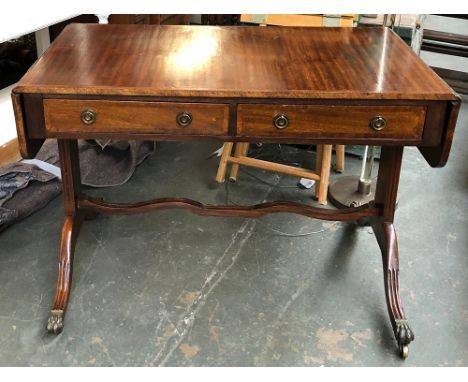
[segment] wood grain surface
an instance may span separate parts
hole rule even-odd
[[[387,28],[367,28],[239,27],[70,24],[18,84],[14,91],[55,94],[146,95],[157,96],[271,97],[330,99],[381,99],[456,100],[455,94],[397,35]]]
[[[202,103],[145,102],[123,101],[74,100],[46,99],[44,103],[46,126],[47,132],[93,132],[175,134],[180,135],[193,134],[226,135],[228,131],[229,111],[229,105]],[[96,115],[96,121],[88,126],[81,121],[80,115],[83,110],[93,110]],[[187,111],[192,117],[192,123],[185,127],[179,126],[176,121],[177,114]]]
[[[39,139],[31,139],[30,135],[32,128],[30,130],[24,120],[30,118],[30,114],[34,114],[33,110],[25,116],[24,109],[24,103],[23,101],[25,97],[23,97],[19,94],[13,92],[11,96],[15,118],[19,148],[20,153],[22,158],[29,159],[33,158],[37,153],[41,147],[45,139],[45,136]],[[42,111],[42,107],[38,109]],[[41,122],[37,121],[39,123]]]
[[[337,137],[345,135],[357,138],[399,138],[407,140],[413,139],[417,141],[421,139],[425,118],[426,108],[421,106],[376,106],[372,107],[364,106],[326,105],[238,105],[238,136],[255,134],[262,136],[291,137],[309,134],[316,136]],[[377,116],[381,116],[386,119],[387,125],[383,130],[375,131],[370,126],[370,120]],[[272,119],[279,114],[285,115],[289,121],[289,125],[281,130],[275,127]]]
[[[135,214],[171,208],[180,208],[188,210],[193,213],[204,216],[232,216],[250,218],[254,218],[259,217],[273,213],[296,213],[301,215],[324,220],[335,221],[351,221],[366,217],[379,216],[381,210],[372,204],[366,204],[361,206],[340,210],[315,207],[299,203],[286,201],[270,202],[247,206],[243,205],[206,205],[190,199],[182,198],[163,198],[133,203],[120,203],[108,202],[83,195],[77,199],[78,208],[83,211],[90,212],[96,212],[102,214]]]
[[[19,150],[18,139],[14,139],[9,141],[0,146],[0,167],[6,164],[15,162],[21,159],[21,156]]]

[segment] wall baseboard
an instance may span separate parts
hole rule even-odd
[[[16,162],[17,161],[21,159],[21,156],[19,150],[18,144],[18,140],[16,138],[2,145],[0,145],[0,166],[2,166],[8,163]]]

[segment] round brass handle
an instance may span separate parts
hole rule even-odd
[[[378,131],[379,131],[385,128],[387,124],[387,122],[385,118],[381,116],[376,116],[370,120],[370,127],[375,130]]]
[[[177,115],[176,120],[179,126],[184,127],[186,127],[190,125],[192,121],[192,115],[186,112],[182,112]]]
[[[96,120],[96,113],[94,110],[88,109],[86,109],[82,111],[80,115],[81,121],[85,124],[89,125],[94,123]]]
[[[289,122],[288,118],[286,115],[282,114],[277,114],[273,119],[273,123],[276,128],[280,129],[284,129],[288,126]]]

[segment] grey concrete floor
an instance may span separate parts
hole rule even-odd
[[[401,259],[401,293],[406,312],[416,336],[406,362],[399,358],[386,309],[379,247],[370,229],[349,223],[329,223],[290,214],[278,214],[256,219],[199,217],[180,210],[168,210],[143,215],[102,217],[86,222],[79,237],[74,266],[74,280],[64,332],[58,336],[46,334],[45,323],[54,297],[59,236],[63,213],[61,196],[54,200],[46,208],[0,234],[0,365],[97,366],[274,366],[468,366],[468,175],[468,105],[465,101],[462,108],[450,161],[444,169],[431,169],[414,147],[405,150],[396,223]],[[220,145],[216,143],[159,143],[155,155],[140,165],[132,179],[121,187],[87,191],[113,200],[126,201],[168,196],[183,196],[209,203],[257,203],[265,200],[288,199],[314,204],[310,191],[294,188],[297,179],[249,169],[242,171],[238,183],[212,187],[218,161],[205,158]],[[268,146],[260,153],[293,162],[314,164],[314,156],[296,148]],[[360,161],[356,158],[346,157],[346,175],[359,173]]]

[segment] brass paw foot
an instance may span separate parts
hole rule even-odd
[[[47,322],[47,330],[49,333],[56,334],[56,335],[61,333],[63,329],[63,317],[64,313],[63,310],[51,310],[50,315]]]
[[[401,357],[405,359],[408,355],[409,351],[408,346],[410,342],[414,340],[414,334],[410,328],[408,324],[407,320],[396,320],[395,322],[396,326],[396,330],[395,334],[399,347]]]

